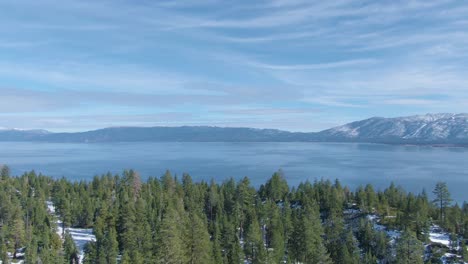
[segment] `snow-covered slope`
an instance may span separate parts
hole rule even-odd
[[[100,129],[91,131],[72,133],[53,133],[42,130],[0,130],[0,141],[33,141],[56,142],[74,142],[79,143],[88,142],[134,142],[138,141],[157,142],[312,142],[359,142],[405,144],[447,144],[468,146],[468,114],[426,114],[426,115],[392,118],[375,117],[333,128],[316,133],[292,132],[270,129],[235,128],[225,127],[193,126],[171,127],[117,127]]]
[[[320,139],[331,141],[347,141],[370,142],[395,143],[421,143],[444,144],[468,144],[468,114],[426,114],[426,115],[392,118],[375,117],[368,119],[351,123],[323,131],[318,133]]]

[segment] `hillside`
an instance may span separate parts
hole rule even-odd
[[[423,115],[393,118],[389,118],[375,117],[360,121],[353,122],[348,124],[323,131],[317,134],[318,140],[322,141],[355,142],[369,142],[407,144],[468,144],[468,114],[428,114]]]
[[[273,129],[233,128],[223,127],[199,126],[165,127],[113,127],[84,132],[68,133],[53,133],[43,130],[0,130],[0,141],[31,141],[88,143],[97,142],[132,142],[141,141],[164,142],[358,142],[404,144],[427,144],[468,145],[468,114],[427,114],[415,116],[391,118],[375,117],[347,124],[315,133],[291,132]]]

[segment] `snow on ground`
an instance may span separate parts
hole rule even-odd
[[[8,256],[9,262],[7,263],[16,264],[23,264],[24,262],[25,251],[26,249],[24,246],[23,248],[19,248],[17,251],[16,256],[17,259],[13,259],[14,254],[11,252],[6,252],[7,256]],[[4,264],[3,263],[0,259],[0,264]]]
[[[16,259],[13,259],[13,253],[9,252],[7,252],[8,258],[9,258],[9,262],[7,263],[16,264],[22,264],[24,263],[24,259],[19,259],[21,260]],[[20,253],[18,251],[16,257],[19,258],[24,258],[24,252]],[[0,259],[0,264],[4,264],[3,263]],[[24,251],[24,247],[23,250]]]
[[[449,247],[450,243],[450,235],[442,230],[439,226],[435,225],[432,225],[430,228],[429,238],[432,243],[438,243],[443,245]]]
[[[93,233],[93,229],[79,228],[65,228],[65,231],[68,231],[72,237],[73,240],[75,244],[79,250],[79,263],[82,263],[84,256],[84,248],[87,242],[96,241],[96,239]],[[56,220],[57,226],[57,233],[63,240],[62,234],[64,233],[63,230],[63,225],[61,221],[60,220]],[[56,215],[55,212],[55,207],[51,201],[47,201],[47,205],[48,209],[51,214]]]
[[[436,225],[431,225],[430,230],[429,237],[429,241],[430,239],[431,243],[440,244],[445,246],[450,249],[450,234],[444,231],[440,226]],[[453,253],[447,252],[440,259],[443,264],[449,263],[453,263],[454,260],[461,261],[461,256]],[[468,264],[467,262],[455,262],[458,263],[463,263]],[[455,251],[459,249],[459,247],[455,247]]]
[[[390,243],[395,243],[397,239],[401,236],[401,232],[397,230],[389,229],[383,225],[379,224],[380,218],[378,215],[372,214],[370,214],[366,216],[368,220],[372,223],[375,230],[380,231],[386,232],[387,235],[390,239]]]
[[[55,207],[52,202],[53,201],[46,201],[46,203],[49,213],[55,215]]]
[[[444,231],[440,226],[436,225],[432,225],[430,228],[429,239],[431,243],[435,243],[443,245],[450,249],[450,234]],[[379,216],[374,214],[370,214],[365,217],[373,224],[374,229],[380,231],[384,231],[390,239],[390,243],[394,244],[401,235],[401,231],[389,229],[383,225],[379,224],[380,220]],[[440,259],[443,264],[450,263],[454,260],[460,261],[461,256],[456,254],[450,253],[445,253]],[[425,245],[426,247],[426,254],[429,254],[427,248],[430,245]],[[463,263],[468,264],[468,262],[455,262],[458,263]],[[426,259],[430,257],[430,255],[426,255]],[[457,248],[454,249],[457,250]]]
[[[93,233],[93,229],[77,228],[66,228],[65,230],[69,232],[75,244],[80,251],[79,256],[80,263],[81,263],[84,257],[84,249],[85,245],[89,242],[96,241],[95,235]]]
[[[459,255],[454,254],[450,253],[446,253],[441,257],[440,261],[441,259],[442,264],[457,263],[461,263],[468,264],[468,263],[461,260],[461,256]],[[457,262],[454,262],[455,261]]]

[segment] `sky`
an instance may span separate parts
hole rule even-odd
[[[406,0],[379,1],[341,0],[319,1],[306,0],[238,1],[223,0],[147,1],[115,0],[101,1],[52,0],[1,0],[0,5],[0,127],[57,131],[81,131],[113,126],[165,126],[200,125],[283,129],[293,131],[317,131],[353,121],[376,116],[390,117],[443,112],[468,112],[468,2],[445,0],[422,1]]]

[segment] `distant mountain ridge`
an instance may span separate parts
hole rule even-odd
[[[401,144],[463,145],[468,147],[468,114],[427,114],[414,116],[391,118],[375,117],[350,123],[315,133],[291,132],[273,129],[261,129],[200,126],[164,127],[113,127],[84,132],[68,133],[54,133],[43,130],[36,130],[0,129],[0,141],[28,141],[89,143],[98,142],[133,142],[142,141],[165,142],[359,142]]]
[[[42,136],[49,134],[51,134],[51,132],[44,130],[32,130],[10,129],[6,129],[2,128],[1,130],[0,128],[0,141],[35,141],[41,137]]]
[[[40,130],[0,130],[0,141],[33,141],[56,142],[80,142],[84,143],[103,142],[129,142],[144,141],[167,142],[269,142],[309,141],[310,133],[296,133],[273,129],[236,128],[224,127],[198,126],[182,126],[180,127],[113,127],[83,132],[66,133],[38,132]]]
[[[375,117],[351,123],[333,128],[317,133],[319,139],[325,141],[352,142],[367,142],[384,143],[407,144],[468,144],[468,114],[427,114],[405,117],[389,118]]]

